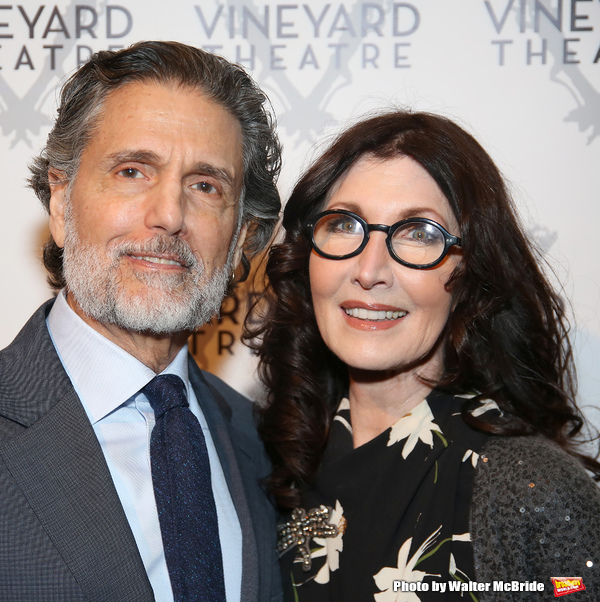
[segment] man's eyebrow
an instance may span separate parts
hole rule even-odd
[[[192,173],[210,176],[223,181],[230,187],[233,188],[235,184],[235,180],[233,175],[225,169],[220,168],[208,163],[203,162],[199,162],[194,165],[190,171]]]
[[[111,154],[106,157],[105,163],[110,164],[116,164],[128,162],[134,162],[152,164],[156,164],[160,163],[160,159],[157,154],[151,151],[139,150],[123,150]]]

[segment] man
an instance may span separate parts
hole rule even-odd
[[[280,600],[275,549],[274,511],[258,483],[270,470],[252,423],[251,404],[215,377],[201,371],[187,354],[187,336],[217,313],[239,263],[247,275],[248,264],[244,251],[254,254],[266,246],[281,206],[275,183],[280,164],[280,150],[263,94],[243,70],[219,57],[179,43],[143,42],[118,52],[99,52],[64,85],[58,117],[43,153],[33,164],[31,183],[49,213],[51,238],[43,252],[50,283],[61,292],[37,311],[11,345],[0,353],[0,600],[86,600],[120,602],[131,600]]]

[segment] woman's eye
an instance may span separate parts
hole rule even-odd
[[[425,230],[423,229],[417,229],[412,231],[411,235],[413,239],[420,240],[426,240],[432,236]]]
[[[395,231],[393,238],[395,243],[406,244],[410,244],[429,245],[443,243],[443,237],[440,231],[433,226],[421,224],[408,224]]]
[[[218,192],[215,186],[205,181],[200,182],[196,183],[192,186],[201,192],[208,194],[214,194]]]
[[[338,232],[346,234],[357,234],[360,228],[360,224],[358,224],[355,220],[347,219],[341,219],[333,221],[330,225],[331,232]]]
[[[126,178],[131,179],[139,178],[143,177],[142,173],[137,169],[132,167],[128,167],[128,168],[121,169],[118,173],[119,174]]]

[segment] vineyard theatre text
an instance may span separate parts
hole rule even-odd
[[[132,29],[133,21],[131,12],[123,6],[107,5],[101,12],[89,5],[76,5],[73,11],[60,10],[58,6],[34,6],[1,4],[0,9],[0,68],[34,70],[42,67],[47,60],[51,70],[56,69],[57,64],[61,62],[64,54],[76,49],[77,64],[84,63],[95,50],[88,44],[97,39],[100,43],[102,48],[119,48],[123,46],[112,42],[128,35]],[[78,43],[83,38],[86,43]],[[22,45],[21,40],[28,41]]]
[[[358,57],[357,68],[377,68],[384,67],[405,68],[410,67],[407,51],[411,44],[406,39],[418,30],[421,20],[420,13],[414,4],[396,1],[388,8],[369,2],[349,5],[326,3],[320,5],[296,4],[265,5],[261,8],[243,6],[217,5],[212,8],[202,5],[194,6],[203,39],[202,47],[213,52],[226,53],[236,61],[254,70],[257,57],[271,70],[308,69],[318,70],[334,65],[337,70],[345,67],[351,57]]]
[[[600,48],[594,35],[593,17],[596,0],[555,0],[551,2],[540,0],[484,0],[484,4],[492,26],[497,34],[502,37],[492,40],[491,44],[495,47],[496,58],[500,66],[516,61],[531,65],[544,65],[556,62],[560,64],[598,63],[600,59]]]

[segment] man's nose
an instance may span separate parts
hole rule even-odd
[[[185,196],[182,184],[177,178],[164,178],[156,184],[148,194],[148,198],[146,202],[146,227],[153,230],[161,230],[165,233],[171,235],[177,234],[184,229],[185,221]]]

